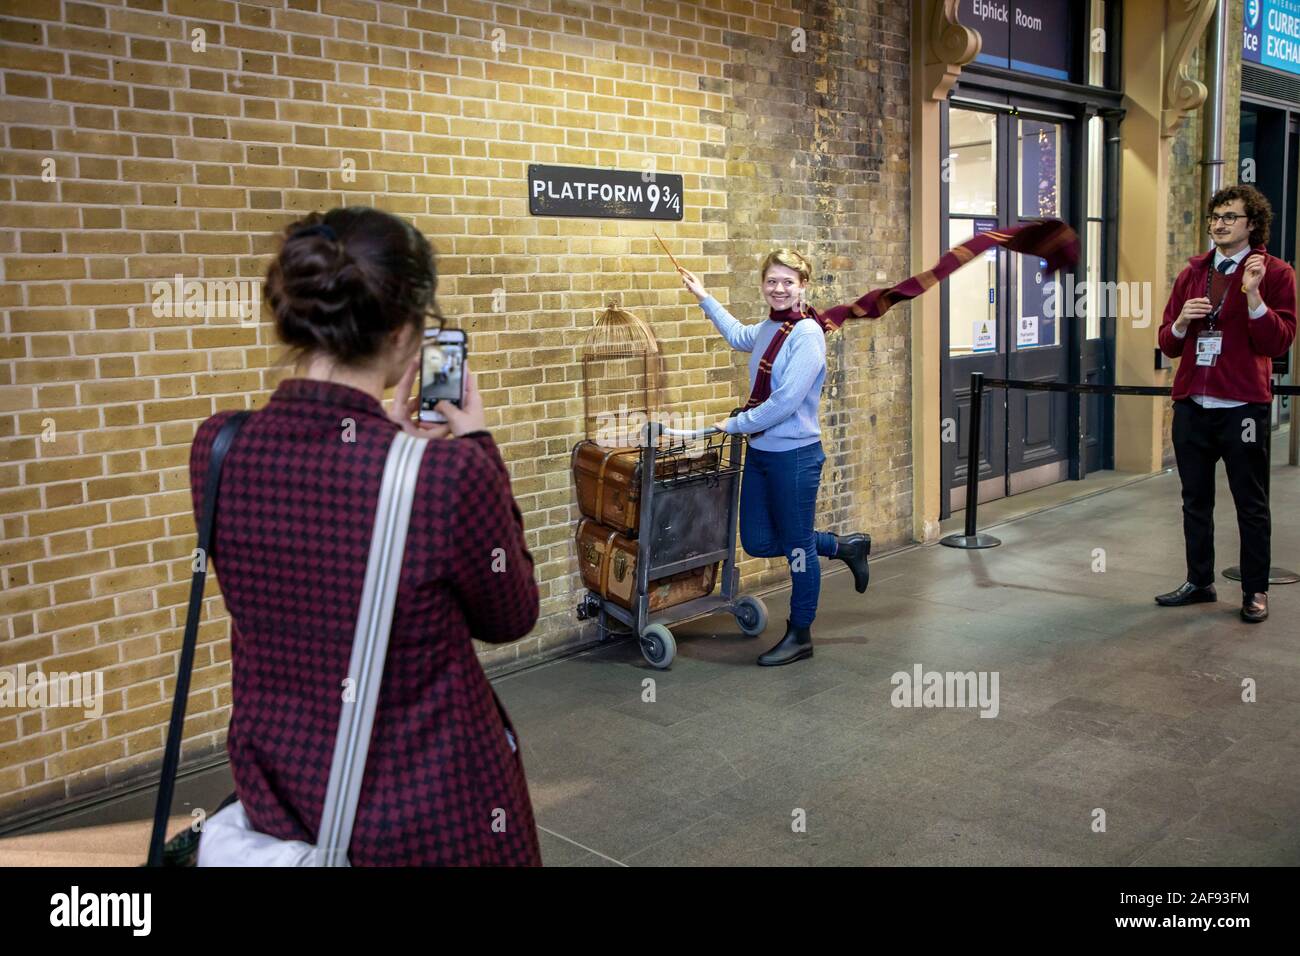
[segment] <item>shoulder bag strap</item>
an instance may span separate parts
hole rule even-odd
[[[210,454],[208,472],[205,480],[203,509],[198,530],[198,565],[193,574],[184,636],[181,649],[173,704],[156,804],[147,865],[157,867],[162,865],[166,826],[169,818],[180,754],[184,721],[208,563],[213,557],[214,531],[220,476],[224,460],[238,431],[252,412],[239,410],[224,422],[215,439]]]
[[[399,431],[390,446],[378,503],[348,675],[353,682],[352,693],[344,697],[316,847],[315,866],[348,866],[347,854],[362,783],[388,645],[412,504],[422,456],[429,441]]]

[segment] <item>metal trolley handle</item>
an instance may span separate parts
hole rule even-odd
[[[704,428],[696,430],[690,430],[676,429],[664,427],[661,431],[664,435],[694,439],[702,438],[722,431],[715,426],[708,426]]]
[[[707,426],[701,429],[673,429],[651,421],[645,427],[644,437],[647,444],[660,434],[672,437],[692,439],[698,439],[725,432],[715,426]],[[732,410],[729,417],[733,417],[742,410],[738,408]]]

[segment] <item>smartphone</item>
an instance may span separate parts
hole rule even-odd
[[[446,422],[445,416],[433,409],[440,400],[446,400],[459,407],[463,407],[467,350],[466,334],[462,329],[444,328],[440,330],[428,329],[425,333],[425,340],[422,346],[420,384],[420,420],[428,422]]]

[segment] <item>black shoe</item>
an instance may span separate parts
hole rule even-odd
[[[759,657],[757,663],[761,666],[777,666],[791,663],[813,656],[813,650],[810,627],[793,627],[787,619],[787,630],[781,641],[770,650]]]
[[[1268,618],[1268,598],[1266,592],[1258,592],[1253,594],[1244,594],[1241,616],[1246,621],[1252,623],[1259,623]]]
[[[857,592],[864,593],[869,583],[869,572],[868,557],[871,547],[870,534],[856,533],[842,537],[836,534],[837,551],[833,558],[844,561],[851,568]]]
[[[1163,606],[1181,606],[1189,604],[1213,602],[1217,601],[1217,593],[1213,583],[1205,586],[1197,586],[1185,581],[1182,585],[1170,592],[1155,596],[1155,602]]]

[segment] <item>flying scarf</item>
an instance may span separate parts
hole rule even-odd
[[[837,331],[848,318],[879,318],[896,304],[917,297],[990,248],[997,246],[1045,260],[1048,273],[1077,263],[1079,250],[1078,237],[1072,228],[1061,220],[1049,219],[1007,229],[981,232],[943,254],[934,267],[891,287],[871,290],[851,304],[835,306],[820,314],[809,305],[799,314],[792,309],[770,310],[768,319],[782,323],[760,359],[751,394],[743,410],[748,410],[767,400],[771,393],[771,372],[775,359],[796,322],[809,318],[817,321],[827,335]]]

